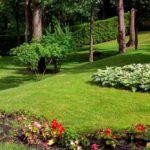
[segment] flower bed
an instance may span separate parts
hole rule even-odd
[[[68,149],[73,150],[126,150],[140,149],[139,150],[143,149],[150,148],[150,126],[146,126],[142,124],[137,124],[125,130],[121,131],[114,131],[110,128],[102,129],[98,130],[95,134],[89,134],[82,136],[78,134],[73,130],[65,127],[55,119],[50,123],[46,118],[42,117],[38,117],[24,112],[16,112],[12,113],[0,112],[0,127],[1,131],[0,136],[0,142],[15,143],[23,144],[29,147],[34,147],[38,149],[55,149],[64,150]]]
[[[106,67],[106,69],[104,70],[100,69],[95,73],[93,74],[92,79],[94,82],[100,84],[101,86],[105,86],[112,87],[128,89],[134,91],[139,91],[150,92],[150,64],[131,64],[133,65],[129,65],[121,67]]]

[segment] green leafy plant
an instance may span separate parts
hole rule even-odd
[[[99,130],[101,131],[97,132],[97,137],[100,141],[100,145],[101,147],[106,148],[108,146],[113,147],[111,148],[115,148],[118,142],[117,143],[116,137],[117,139],[116,135],[113,134],[111,129],[109,128],[108,128],[104,130]]]
[[[143,124],[136,124],[138,125],[133,125],[132,127],[128,129],[127,133],[127,137],[130,141],[135,143],[137,146],[141,145],[142,142],[144,147],[145,146],[148,144],[146,143],[150,141],[149,128]]]
[[[129,89],[133,91],[142,91],[149,92],[150,90],[150,64],[131,64],[133,65],[129,65],[121,67],[106,67],[106,69],[105,70],[99,69],[96,74],[95,72],[92,77],[93,81],[103,86],[105,86],[121,88]]]
[[[59,144],[65,147],[68,147],[70,149],[74,149],[72,150],[77,149],[77,147],[79,144],[79,137],[75,131],[69,128],[67,129],[66,129],[65,133],[64,133],[59,141]]]
[[[32,70],[37,72],[39,69],[39,64],[41,59],[43,58],[45,63],[49,64],[50,63],[54,65],[54,71],[57,72],[60,70],[60,67],[63,61],[63,60],[66,56],[68,54],[74,50],[74,45],[75,47],[74,41],[68,27],[64,27],[63,30],[58,22],[57,23],[55,26],[54,33],[50,32],[52,31],[47,31],[47,34],[45,35],[39,40],[38,41],[34,40],[30,43],[25,43],[22,45],[18,47],[11,50],[13,55],[16,55],[19,60],[26,65]]]

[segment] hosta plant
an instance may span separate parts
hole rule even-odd
[[[132,65],[128,65],[121,67],[106,67],[106,69],[99,69],[96,74],[95,72],[94,75],[93,73],[92,80],[95,82],[101,85],[101,86],[105,86],[112,87],[128,89],[134,91],[141,91],[150,92],[150,64],[130,64]]]

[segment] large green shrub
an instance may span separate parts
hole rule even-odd
[[[44,58],[45,59],[45,63],[51,62],[54,66],[55,71],[59,71],[60,67],[61,64],[65,56],[69,53],[74,50],[74,41],[70,32],[69,31],[68,27],[65,27],[62,29],[59,24],[56,24],[54,33],[49,32],[45,35],[39,40],[38,41],[34,41],[28,44],[29,43],[24,43],[24,44],[16,48],[12,49],[12,54],[16,55],[19,60],[28,66],[31,70],[38,71],[39,68],[38,67],[40,60]]]
[[[121,67],[107,67],[105,70],[99,69],[96,74],[95,72],[92,77],[93,81],[103,86],[105,86],[121,88],[129,89],[133,91],[145,91],[150,92],[150,64],[143,64],[145,65],[139,64],[131,64],[133,65],[129,65]]]
[[[95,44],[103,42],[112,40],[117,38],[118,28],[117,30],[118,24],[117,17],[112,17],[114,18],[111,18],[104,20],[95,21],[94,24],[94,42]],[[84,24],[73,26],[71,29],[74,34],[76,41],[78,45],[82,45],[89,44],[89,37],[90,31],[89,33],[90,25],[89,23],[84,23]],[[129,13],[126,13],[125,16],[126,33],[127,34],[129,30]]]

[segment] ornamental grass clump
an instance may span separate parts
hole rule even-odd
[[[150,92],[150,64],[130,64],[132,65],[128,65],[121,67],[106,67],[106,69],[105,70],[101,69],[98,69],[97,73],[94,73],[92,77],[92,80],[97,83],[101,85],[102,86],[114,87],[118,88],[122,88],[131,90],[135,92],[135,91],[139,91]]]

